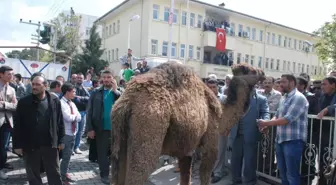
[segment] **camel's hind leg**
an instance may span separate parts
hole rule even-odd
[[[201,159],[200,172],[200,177],[201,185],[210,185],[211,175],[214,166],[216,161],[218,149],[218,132],[209,132],[209,129],[202,138],[200,146],[201,154]]]
[[[186,156],[179,158],[178,163],[180,170],[180,185],[190,185],[191,181],[191,171],[192,157],[190,156]]]

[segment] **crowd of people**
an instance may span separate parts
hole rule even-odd
[[[49,182],[55,185],[72,184],[74,180],[68,172],[71,156],[81,154],[80,146],[82,137],[88,137],[90,148],[89,161],[98,162],[101,180],[105,184],[109,184],[109,160],[111,132],[111,122],[110,113],[114,103],[121,95],[126,84],[133,76],[146,73],[149,69],[145,60],[137,63],[137,68],[132,69],[129,62],[122,63],[123,69],[120,75],[120,80],[118,84],[112,71],[107,67],[98,75],[94,75],[91,68],[85,75],[81,73],[71,75],[69,83],[60,75],[50,84],[42,73],[32,74],[29,85],[24,85],[20,74],[14,74],[13,69],[8,66],[0,66],[0,156],[0,180],[9,178],[2,169],[14,169],[7,161],[7,152],[11,135],[13,143],[13,152],[19,156],[23,156],[28,180],[31,185],[38,185],[42,183],[40,174],[45,171]],[[319,137],[320,126],[312,127],[313,133],[307,131],[312,126],[308,124],[308,114],[314,114],[321,119],[325,116],[334,116],[336,100],[336,77],[332,75],[318,81],[311,82],[309,75],[303,74],[297,77],[290,74],[285,74],[279,79],[268,76],[251,93],[251,98],[247,112],[232,129],[229,137],[220,136],[218,158],[213,170],[212,183],[218,182],[231,171],[233,184],[256,184],[257,159],[258,145],[262,134],[267,134],[270,127],[276,127],[275,139],[277,165],[283,184],[294,185],[311,183],[301,180],[308,175],[309,167],[320,176],[321,182],[325,180],[321,171],[326,167],[324,155],[319,155],[319,169],[303,164],[301,174],[300,169],[301,156],[307,146],[303,144],[312,136],[312,142],[321,149],[330,146],[329,134],[331,127],[323,127],[321,141]],[[206,84],[218,97],[221,101],[225,101],[227,89],[233,76],[228,74],[225,81],[219,81],[215,75],[210,75]],[[228,147],[232,149],[231,166],[230,170],[226,164],[226,153]],[[270,169],[271,165],[265,167]],[[95,76],[95,80],[90,79]]]
[[[306,185],[311,184],[316,174],[319,178],[319,184],[327,184],[323,172],[331,162],[325,149],[333,145],[330,135],[330,124],[323,124],[322,133],[320,139],[320,120],[308,121],[308,114],[317,115],[317,119],[321,119],[325,116],[335,116],[336,90],[336,78],[333,72],[322,80],[311,81],[309,74],[303,73],[296,77],[291,74],[284,74],[280,79],[275,79],[271,76],[267,76],[264,81],[257,85],[254,92],[250,93],[252,98],[249,104],[249,108],[245,115],[231,131],[229,137],[224,136],[220,136],[218,158],[213,172],[212,183],[216,183],[228,174],[228,170],[231,171],[233,184],[256,184],[257,180],[256,171],[262,171],[261,167],[270,171],[273,165],[267,162],[277,160],[277,165],[272,174],[275,173],[275,169],[280,170],[280,177],[283,185]],[[262,139],[261,134],[269,134],[275,136],[275,141],[271,141],[275,146],[275,156],[267,156],[266,163],[262,163],[264,156],[258,156],[258,142]],[[210,75],[206,83],[221,100],[226,97],[226,90],[233,76],[228,74],[224,82],[219,80],[218,81],[216,75]],[[318,169],[312,164],[305,162],[309,159],[304,159],[303,154],[309,145],[305,145],[306,142],[313,144],[322,152],[315,156],[310,156],[314,162],[317,157],[318,165]],[[232,152],[230,169],[226,166],[226,152],[229,147]],[[322,123],[327,122],[322,119]],[[307,180],[310,175],[310,181]],[[256,169],[258,165],[260,169]]]

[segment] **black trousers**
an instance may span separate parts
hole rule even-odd
[[[5,123],[0,127],[0,170],[4,168],[5,163],[7,162],[7,156],[6,143],[7,145],[6,141],[7,141],[5,138],[5,133],[8,132],[9,124]]]
[[[93,162],[97,161],[98,157],[97,154],[97,150],[96,139],[89,139],[88,137],[88,142],[90,147],[89,148],[89,160]]]
[[[43,166],[46,172],[47,177],[49,185],[63,185],[63,184],[61,180],[59,162],[59,156],[58,149],[49,147],[41,147],[40,149],[36,149],[27,151],[24,151],[24,159],[26,168],[26,172],[28,180],[30,185],[43,185],[42,180],[40,174],[41,167],[41,163],[43,163]]]
[[[110,163],[109,156],[108,154],[110,150],[111,138],[111,131],[105,130],[103,131],[96,132],[96,143],[97,151],[98,163],[100,171],[100,175],[103,179],[104,178],[109,176],[110,169],[109,168]]]

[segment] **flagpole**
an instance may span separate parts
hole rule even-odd
[[[186,64],[186,60],[188,56],[189,52],[189,45],[188,47],[189,39],[188,34],[190,26],[190,22],[188,21],[191,21],[187,18],[189,18],[189,0],[187,0],[187,4],[186,19],[186,42],[185,51],[184,60],[184,64]]]
[[[171,59],[172,52],[171,54],[172,47],[173,33],[173,26],[174,10],[174,0],[171,0],[171,5],[169,17],[169,27],[170,25],[169,34],[169,39],[168,54],[168,61],[172,60]]]

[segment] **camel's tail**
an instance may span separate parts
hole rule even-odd
[[[112,146],[111,148],[112,152],[111,156],[112,168],[112,178],[113,184],[120,184],[125,181],[125,177],[127,160],[127,144],[129,129],[129,119],[131,110],[130,106],[130,102],[124,95],[114,104],[111,115],[112,121]]]

